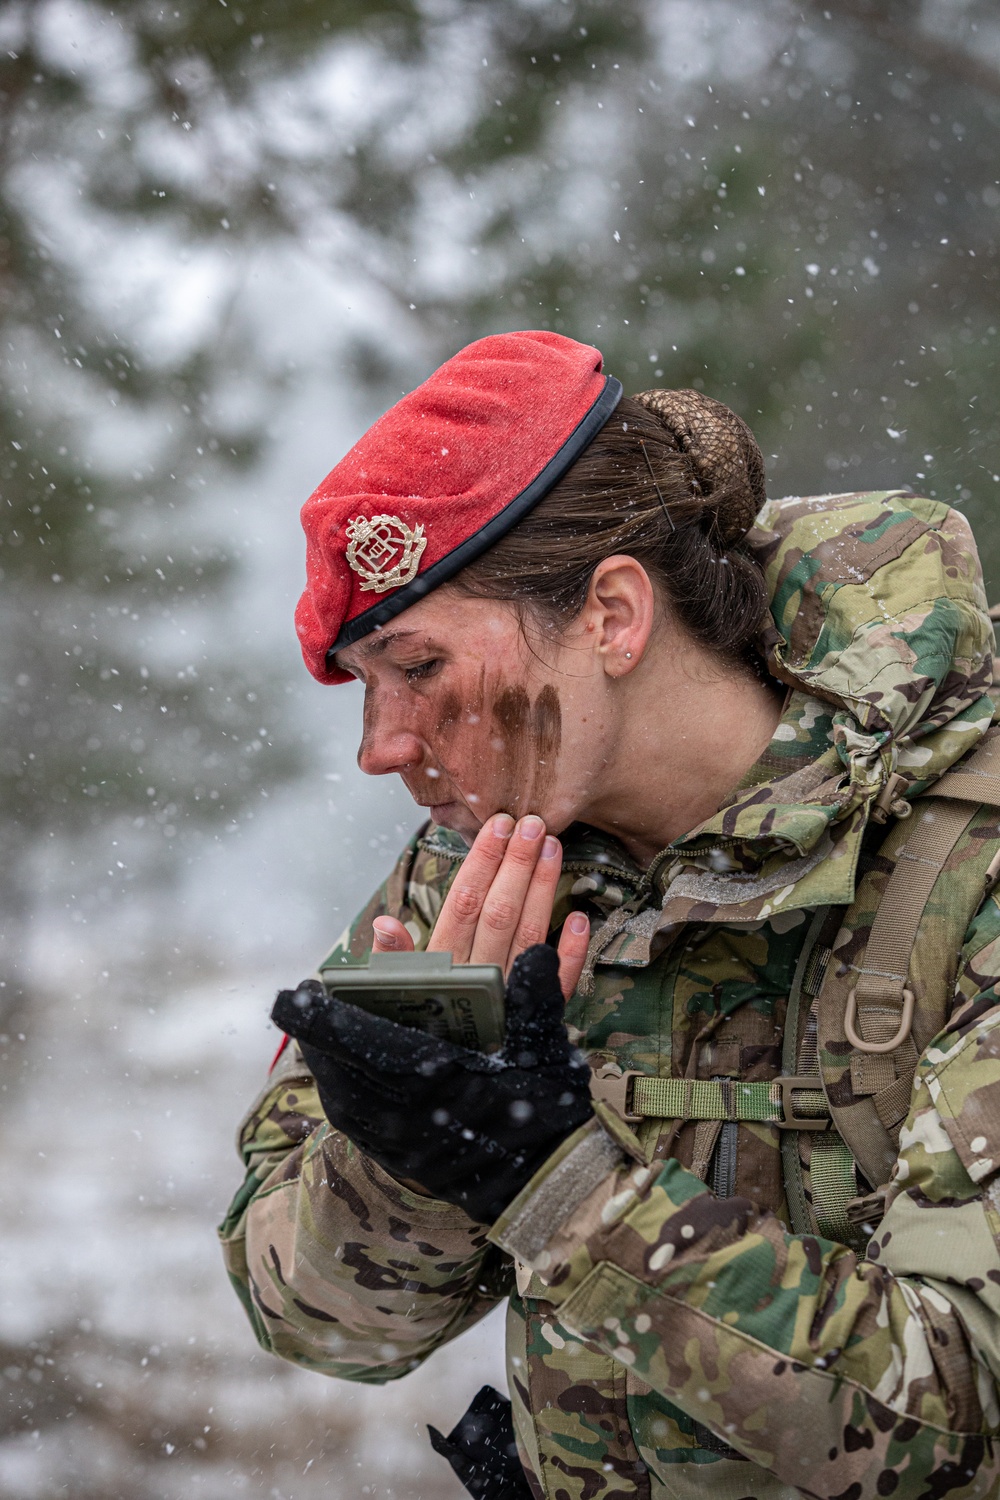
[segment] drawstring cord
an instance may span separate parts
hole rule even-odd
[[[630,905],[622,905],[600,924],[590,940],[582,971],[577,986],[577,993],[588,999],[593,996],[595,983],[594,966],[598,958],[614,936],[620,932],[635,912]]]

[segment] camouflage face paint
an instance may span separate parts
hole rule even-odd
[[[491,718],[495,732],[491,742],[499,762],[501,797],[498,805],[518,815],[539,810],[553,781],[561,740],[561,709],[557,692],[551,684],[546,684],[533,702],[523,684],[501,686],[492,701]]]
[[[454,730],[465,724],[474,728],[481,720],[485,694],[486,666],[481,666],[474,686],[466,694],[453,688],[442,693],[437,716],[437,727],[444,731]]]
[[[426,737],[436,763],[456,770],[446,773],[456,784],[460,783],[479,817],[503,810],[517,816],[541,810],[554,780],[562,737],[560,700],[556,688],[546,683],[533,699],[524,683],[512,683],[501,677],[488,678],[485,666],[467,691],[451,686],[437,699],[428,691]]]

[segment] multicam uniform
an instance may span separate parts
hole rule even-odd
[[[973,918],[960,953],[950,1021],[920,1058],[883,1219],[863,1249],[791,1230],[778,1128],[772,1123],[645,1119],[628,1129],[605,1109],[564,1143],[494,1226],[484,1230],[456,1208],[411,1194],[329,1127],[297,1048],[288,1049],[241,1129],[248,1175],[222,1230],[230,1271],[263,1346],[304,1366],[356,1381],[381,1382],[404,1374],[509,1293],[509,1376],[520,1449],[535,1494],[550,1500],[686,1497],[950,1497],[993,1496],[1000,1487],[995,1435],[1000,1429],[1000,906],[990,894]],[[769,669],[790,688],[773,741],[722,810],[640,872],[613,839],[580,827],[569,830],[553,929],[577,906],[592,915],[591,973],[566,1010],[569,1031],[598,1070],[611,1064],[654,1077],[765,1082],[782,1074],[782,1034],[806,933],[820,909],[850,907],[862,859],[879,843],[871,808],[895,771],[917,796],[979,742],[991,722],[992,636],[973,542],[964,519],[933,500],[881,494],[770,502],[749,538],[766,570],[774,619],[765,644]],[[421,832],[325,964],[364,960],[378,913],[398,915],[423,946],[466,847],[434,826]],[[832,940],[833,962],[850,969],[855,931]],[[945,870],[959,867],[976,842],[970,834]]]

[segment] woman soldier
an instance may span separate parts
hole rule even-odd
[[[1000,1354],[1000,908],[992,895],[1000,779],[992,762],[992,636],[974,542],[964,519],[940,503],[894,492],[765,503],[762,457],[742,420],[698,392],[648,391],[624,400],[595,350],[550,332],[490,336],[464,349],[373,426],[305,504],[309,580],[296,619],[307,667],[323,683],[364,682],[363,771],[398,775],[431,817],[323,968],[417,946],[505,970],[507,1041],[492,1059],[329,1000],[315,980],[279,1001],[281,1025],[295,1033],[241,1131],[249,1175],[223,1230],[230,1269],[264,1347],[307,1367],[367,1383],[402,1376],[509,1293],[508,1356],[519,1469],[465,1467],[473,1493],[587,1500],[633,1497],[965,1497],[997,1494]]]

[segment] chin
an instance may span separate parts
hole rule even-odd
[[[429,807],[430,816],[435,823],[460,835],[470,848],[483,824],[476,818],[465,804],[460,802],[452,802]]]

